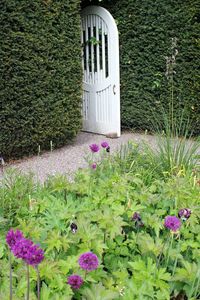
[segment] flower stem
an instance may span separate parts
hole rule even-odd
[[[169,260],[169,256],[171,248],[172,248],[173,240],[173,235],[172,233],[171,240],[168,250],[166,264],[166,268],[167,268]]]
[[[135,255],[136,251],[136,249],[138,241],[138,239],[139,227],[137,224],[137,229],[135,239],[135,247],[133,251],[133,257]]]
[[[87,270],[85,270],[85,274],[84,278],[86,279],[87,274]]]
[[[195,292],[194,299],[197,298],[198,293],[200,284],[200,272],[197,272],[197,278],[198,278]]]
[[[29,300],[30,286],[30,281],[29,270],[29,266],[27,263],[27,289],[26,300]]]
[[[13,296],[12,298],[13,295],[12,290],[12,263],[11,250],[9,253],[9,272],[10,286],[10,300],[12,300]]]
[[[178,255],[180,251],[180,237],[179,235],[178,246],[178,250],[176,254],[176,257],[173,269],[172,276],[173,277],[175,273],[176,268],[178,259]]]
[[[37,278],[37,299],[40,300],[40,276],[38,266],[36,266]]]
[[[175,135],[174,128],[174,89],[173,74],[173,69],[172,69],[171,84],[171,128],[173,137]]]
[[[169,234],[166,240],[163,244],[161,251],[156,264],[158,270],[159,268],[161,257],[163,253],[164,249],[166,245],[166,243],[167,245],[170,237],[170,236]]]
[[[106,229],[104,232],[104,245],[106,242]]]

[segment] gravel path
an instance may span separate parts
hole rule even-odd
[[[127,132],[122,133],[121,137],[114,139],[106,138],[105,136],[93,134],[92,133],[80,132],[74,141],[71,145],[67,145],[63,147],[52,152],[47,152],[39,156],[34,156],[29,158],[23,159],[13,163],[6,166],[5,169],[10,168],[15,168],[25,173],[31,172],[35,174],[35,179],[43,183],[49,175],[63,174],[67,174],[68,178],[72,178],[73,174],[77,169],[86,167],[87,165],[84,159],[85,156],[88,151],[88,146],[93,143],[99,144],[103,141],[107,141],[109,143],[112,152],[117,150],[121,144],[124,144],[131,140],[138,143],[144,140],[152,144],[154,143],[155,139],[153,136]]]

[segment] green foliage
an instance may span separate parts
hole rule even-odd
[[[1,64],[0,71],[0,122],[1,126],[0,143],[0,154],[6,158],[19,157],[33,153],[37,153],[39,145],[41,150],[50,149],[51,140],[54,147],[60,146],[69,142],[76,134],[81,126],[81,94],[82,78],[81,55],[79,0],[64,1],[39,0],[31,1],[1,0],[0,5],[0,23],[1,29],[0,38],[2,42],[0,49],[0,60]]]
[[[151,168],[147,161],[146,154],[142,155],[137,147],[129,144],[115,157],[110,156],[107,152],[103,162],[98,162],[96,170],[90,169],[78,172],[74,182],[70,183],[63,177],[51,178],[42,186],[38,185],[33,187],[31,179],[26,180],[24,176],[9,175],[2,187],[1,201],[0,206],[10,198],[9,206],[11,213],[16,208],[16,190],[26,204],[23,209],[16,209],[16,214],[8,214],[6,210],[1,211],[1,220],[11,218],[7,223],[23,231],[25,235],[41,246],[45,251],[45,259],[39,266],[42,286],[41,293],[41,300],[68,299],[105,299],[126,300],[161,299],[165,300],[174,299],[182,294],[186,295],[188,299],[198,299],[200,294],[199,285],[199,243],[200,239],[199,208],[200,189],[197,178],[184,173],[162,177],[154,170],[147,179],[146,175]],[[9,298],[9,287],[8,252],[5,242],[5,235],[8,227],[0,227],[0,256],[1,268],[0,297]],[[13,259],[13,287],[14,299],[23,299],[26,287],[24,275],[25,267],[19,260]],[[163,225],[166,215],[177,215],[180,208],[190,208],[192,213],[189,219],[182,223],[179,233],[171,235]],[[87,274],[78,265],[78,256],[87,251],[92,251],[99,257],[100,265],[98,269]],[[80,274],[84,279],[84,284],[79,290],[73,291],[66,283],[67,277],[72,274]],[[31,299],[36,299],[36,270],[31,268]],[[131,218],[134,212],[140,213],[144,226],[139,227]],[[72,233],[70,226],[72,222],[77,224],[78,228],[77,233]]]

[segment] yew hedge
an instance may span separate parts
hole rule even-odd
[[[81,127],[81,92],[82,76],[81,57],[79,0],[43,1],[39,0],[31,1],[1,0],[0,5],[0,25],[1,29],[0,36],[1,43],[0,50],[0,105],[1,109],[0,118],[1,129],[0,140],[0,152],[5,158],[18,157],[38,152],[39,146],[41,150],[50,149],[50,141],[56,147],[63,145],[71,140]]]

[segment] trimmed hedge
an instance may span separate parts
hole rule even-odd
[[[56,148],[69,142],[77,133],[81,126],[81,98],[82,76],[80,30],[80,0],[65,1],[37,0],[32,1],[24,0],[0,0],[0,38],[1,42],[0,51],[0,125],[0,154],[6,158],[20,157],[33,153],[37,153],[39,144],[42,150],[50,149],[50,140]]]
[[[79,7],[81,0],[37,0],[33,1],[23,0],[1,0],[0,5],[0,24],[1,28],[0,37],[1,41],[0,52],[0,123],[1,127],[0,142],[0,153],[6,158],[19,157],[33,153],[37,153],[39,144],[42,150],[50,149],[50,140],[56,148],[65,144],[73,138],[81,127],[81,102],[82,78]],[[195,134],[200,134],[200,106],[198,94],[200,90],[200,41],[199,37],[200,27],[200,5],[198,0],[183,1],[151,0],[104,0],[100,2],[96,0],[83,0],[81,5],[96,4],[104,5],[110,11],[117,21],[120,34],[121,92],[121,100],[122,122],[123,127],[152,130],[152,124],[155,118],[161,121],[161,107],[169,108],[169,88],[165,73],[166,69],[165,57],[170,54],[171,38],[178,37],[178,51],[175,80],[175,102],[176,112],[185,109],[192,122],[192,128]]]
[[[170,95],[168,81],[165,76],[166,68],[166,62],[165,57],[171,55],[171,39],[176,37],[178,40],[178,52],[175,70],[176,71],[174,87],[175,89],[174,98],[176,115],[184,109],[185,113],[185,119],[190,118],[193,132],[196,135],[200,133],[200,104],[199,100],[200,84],[200,40],[199,36],[200,28],[200,4],[199,0],[184,1],[180,0],[103,0],[102,2],[96,1],[83,0],[84,5],[93,4],[102,5],[109,10],[116,20],[120,34],[121,101],[122,121],[122,125],[126,127],[145,130],[146,129],[152,130],[156,119],[162,123],[162,108],[168,110]]]

